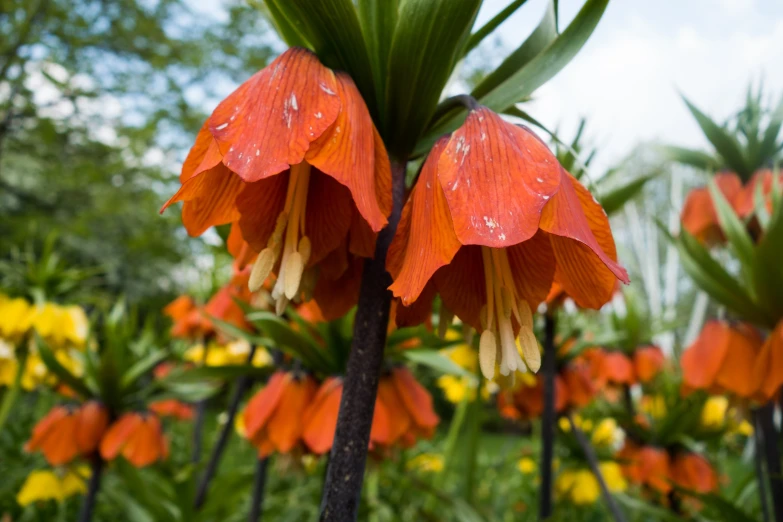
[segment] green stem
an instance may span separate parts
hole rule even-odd
[[[379,473],[377,469],[372,466],[368,468],[367,485],[368,503],[370,510],[368,517],[368,522],[380,522],[380,517],[379,511],[380,503],[380,486]]]
[[[472,505],[474,504],[474,497],[479,444],[481,431],[482,417],[482,401],[480,389],[477,389],[475,399],[470,404],[470,411],[469,416],[471,421],[467,435],[467,446],[466,450],[467,460],[467,464],[465,472],[465,484],[464,497],[467,502]]]
[[[26,364],[28,353],[26,348],[22,348],[17,360],[18,366],[14,381],[11,387],[6,392],[3,398],[2,405],[0,405],[0,432],[2,432],[3,428],[18,397],[21,387],[22,376],[23,376]]]

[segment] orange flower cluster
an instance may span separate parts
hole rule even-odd
[[[708,493],[717,489],[718,485],[718,479],[717,474],[707,459],[698,454],[685,451],[678,451],[671,454],[664,449],[652,446],[637,446],[628,442],[618,455],[618,459],[623,463],[623,472],[631,482],[648,487],[663,494],[668,494],[672,489],[674,485],[699,493]]]
[[[754,214],[756,194],[760,190],[768,208],[771,212],[771,193],[773,185],[774,175],[770,169],[757,171],[743,188],[742,181],[736,174],[729,172],[720,173],[714,177],[717,187],[740,218],[744,219]],[[710,192],[707,187],[701,187],[691,191],[687,197],[681,213],[681,219],[683,228],[702,241],[708,243],[722,242],[724,238]],[[783,174],[779,174],[779,178],[783,183]]]
[[[155,414],[146,412],[132,412],[123,415],[111,425],[102,440],[100,446],[100,455],[107,460],[112,460],[121,455],[132,464],[137,467],[143,467],[168,457],[168,442],[163,434],[160,420]]]
[[[89,456],[95,452],[108,427],[109,417],[107,410],[101,405],[94,401],[90,401],[78,407],[64,406],[56,406],[43,418],[34,427],[31,439],[25,444],[25,449],[30,452],[41,450],[48,462],[52,465],[65,465],[80,456]]]
[[[316,454],[328,453],[332,446],[343,386],[342,379],[338,377],[327,378],[320,386],[308,375],[278,371],[270,379],[266,386],[251,398],[244,413],[244,434],[258,449],[260,456],[267,456],[273,452],[288,453],[296,449],[308,450]],[[439,420],[432,407],[432,400],[426,389],[418,383],[407,368],[397,367],[380,378],[370,439],[370,447],[412,446],[419,437],[431,438]]]
[[[665,365],[665,356],[659,347],[649,345],[636,348],[630,357],[621,351],[610,351],[599,348],[589,348],[581,355],[590,361],[591,375],[601,389],[606,385],[633,385],[637,383],[648,383],[657,376]]]
[[[740,397],[765,402],[773,398],[783,383],[783,322],[764,340],[758,330],[747,324],[713,320],[706,323],[700,335],[685,352],[681,360],[685,390],[705,389],[713,393],[730,392]]]
[[[357,280],[362,264],[355,259],[374,255],[375,234],[385,226],[391,209],[391,170],[386,150],[357,87],[345,73],[335,73],[322,65],[310,51],[292,47],[223,100],[202,127],[182,168],[180,189],[164,206],[183,201],[183,222],[190,235],[200,235],[211,226],[234,222],[230,248],[242,260],[255,259],[249,281],[251,291],[260,288],[270,274],[277,274],[271,293],[280,314],[291,300],[315,297],[328,319],[343,315],[358,299],[358,286],[349,282]],[[345,292],[347,288],[357,288],[357,293]]]

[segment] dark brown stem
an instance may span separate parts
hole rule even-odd
[[[545,317],[545,326],[543,347],[544,351],[542,364],[544,407],[541,423],[542,452],[541,457],[541,483],[539,493],[539,520],[544,520],[552,516],[553,504],[552,486],[553,482],[553,467],[556,413],[555,406],[556,349],[554,345],[554,340],[556,329],[556,321],[552,311],[548,311]]]
[[[755,470],[756,474],[762,514],[763,522],[770,522],[769,502],[766,484],[767,481],[764,469],[764,443],[760,416],[758,410],[754,409],[752,415],[754,426],[754,452]]]
[[[783,474],[781,470],[781,457],[778,445],[779,436],[774,422],[775,400],[769,402],[757,410],[759,426],[764,445],[764,452],[775,521],[778,522],[783,522]]]
[[[569,412],[568,418],[571,428],[578,442],[584,453],[592,472],[596,478],[607,506],[613,517],[616,522],[626,522],[627,519],[611,494],[601,473],[598,460],[593,448],[587,438],[575,423],[571,414]]]
[[[396,230],[400,215],[404,192],[405,162],[392,161],[393,207],[388,226],[379,233],[374,258],[365,261],[354,329],[354,335],[349,356],[333,445],[322,497],[320,521],[348,522],[356,520],[363,480],[380,370],[382,365],[388,325],[391,294],[388,289],[392,281],[385,268],[387,251]]]
[[[252,384],[252,377],[244,376],[237,379],[229,404],[228,411],[228,416],[226,422],[223,426],[210,455],[210,458],[204,473],[198,485],[194,501],[194,505],[196,509],[200,509],[203,505],[205,501],[209,485],[216,472],[226,446],[231,434],[234,429],[234,422],[238,408],[242,398]],[[252,346],[247,358],[247,364],[251,363],[256,350],[256,346]]]
[[[265,457],[257,460],[254,477],[254,481],[252,493],[250,511],[248,517],[248,522],[258,522],[261,520],[263,508],[269,458]]]
[[[101,478],[104,462],[102,458],[97,453],[92,456],[91,463],[91,474],[88,485],[88,489],[82,504],[78,520],[81,522],[91,522],[92,516],[97,497],[97,494],[100,488]]]

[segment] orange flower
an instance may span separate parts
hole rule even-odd
[[[302,288],[302,281],[313,280],[306,272],[337,280],[349,267],[332,262],[329,270],[312,270],[334,252],[370,257],[374,254],[374,234],[385,226],[391,209],[391,171],[385,148],[361,96],[353,81],[344,73],[335,73],[322,65],[310,51],[293,47],[257,73],[221,102],[201,129],[183,167],[180,177],[182,187],[164,206],[183,200],[183,222],[190,235],[199,235],[212,225],[238,222],[243,238],[258,255],[250,281],[251,289],[257,290],[271,272],[278,276],[272,293],[280,313],[288,302],[313,289],[309,284]]]
[[[301,442],[305,424],[304,412],[313,401],[316,391],[316,383],[312,377],[291,372],[278,371],[271,376],[266,386],[257,392],[249,401],[244,414],[245,432],[248,438],[258,450],[260,456],[265,457],[276,451],[283,453],[290,453]]]
[[[149,404],[149,410],[155,413],[161,417],[172,417],[181,420],[190,420],[193,418],[194,414],[192,406],[175,399],[166,399],[164,400],[155,401]]]
[[[659,347],[650,345],[641,347],[636,349],[633,355],[633,361],[634,371],[637,378],[641,383],[646,383],[654,379],[663,368],[665,363],[665,357],[662,351]]]
[[[771,196],[774,177],[773,172],[769,169],[764,169],[756,172],[747,184],[737,195],[735,200],[733,201],[735,210],[741,218],[745,218],[751,215],[755,211],[756,203],[756,193],[760,186],[761,194],[765,201],[768,212],[772,212],[772,200]],[[783,187],[783,172],[778,174],[778,179]]]
[[[624,463],[623,472],[629,480],[635,483],[648,486],[664,494],[668,493],[672,489],[669,481],[670,471],[670,463],[668,453],[663,449],[651,446],[636,447],[631,444],[627,444],[618,454],[618,459]]]
[[[718,484],[718,479],[714,470],[707,459],[695,453],[686,452],[676,454],[672,461],[670,472],[671,481],[679,486],[689,490],[704,494],[717,490]]]
[[[616,351],[606,352],[604,357],[602,366],[603,374],[603,381],[612,384],[620,384],[633,385],[636,379],[634,370],[634,366],[630,359],[623,353]]]
[[[762,350],[762,339],[753,327],[741,323],[732,325],[724,321],[713,320],[706,323],[699,336],[687,349],[681,359],[684,385],[691,389],[705,389],[711,391],[727,391],[732,392],[743,398],[752,398],[760,387],[763,391],[770,390],[775,382],[780,383],[781,372],[772,373],[773,366],[768,364],[772,359],[758,367],[756,362],[763,360],[765,352],[772,356],[774,352]],[[767,375],[770,379],[770,387],[766,388],[761,375]],[[758,368],[759,373],[755,373],[754,366]]]
[[[398,444],[404,447],[412,447],[418,438],[431,438],[440,419],[434,411],[430,394],[415,378],[406,367],[394,367],[390,373],[380,378],[371,435],[371,441],[383,446]]]
[[[723,236],[710,192],[708,187],[700,187],[692,190],[687,196],[681,214],[681,220],[683,228],[702,241],[707,242],[722,241]],[[734,203],[742,190],[742,182],[735,173],[725,172],[714,176],[718,188],[730,204]]]
[[[202,338],[214,332],[211,322],[205,317],[200,309],[189,295],[181,295],[164,308],[163,313],[173,320],[171,332],[171,336],[175,338],[193,339]]]
[[[762,347],[754,366],[751,381],[758,384],[760,398],[767,401],[773,398],[783,384],[783,322],[782,320],[770,334]],[[748,378],[747,373],[744,378]]]
[[[541,356],[532,331],[532,310],[545,299],[555,279],[580,306],[598,308],[611,298],[617,278],[628,282],[626,271],[616,263],[616,251],[606,215],[587,190],[559,165],[549,149],[530,130],[507,123],[484,106],[471,109],[463,126],[435,144],[424,165],[418,181],[403,211],[398,229],[388,253],[387,268],[395,280],[390,288],[406,307],[422,301],[425,313],[436,291],[446,307],[467,324],[481,331],[480,351],[483,374],[492,379],[497,361],[504,376],[526,365],[517,352],[515,338],[519,337],[527,365],[538,371]]]
[[[599,391],[591,377],[591,371],[589,365],[579,362],[573,362],[564,368],[561,372],[565,390],[567,395],[567,403],[574,407],[583,407],[588,405]]]
[[[53,465],[61,465],[66,464],[78,456],[91,454],[96,450],[108,424],[108,413],[105,408],[95,401],[90,401],[77,409],[66,406],[56,406],[42,419],[34,427],[31,439],[27,443],[25,447],[26,451],[35,451],[40,449],[49,463]]]
[[[162,432],[161,423],[157,415],[146,412],[140,413],[134,412],[124,414],[110,426],[100,445],[101,456],[106,460],[113,460],[120,454],[133,465],[137,467],[143,467],[168,457],[168,443]]]
[[[505,418],[513,420],[529,420],[537,418],[542,414],[544,408],[543,401],[543,379],[537,375],[532,385],[522,381],[511,390],[501,390],[497,397],[497,404],[500,414]],[[569,390],[563,377],[555,375],[555,410],[560,413],[569,405]]]

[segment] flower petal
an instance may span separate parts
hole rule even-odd
[[[323,454],[330,450],[333,443],[343,386],[340,378],[328,378],[319,389],[311,404],[302,416],[306,419],[302,437],[310,450],[317,454]]]
[[[561,182],[560,167],[555,157],[544,143],[530,131],[503,121],[501,117],[484,107],[469,112],[462,127],[454,132],[438,163],[438,177],[450,209],[456,235],[462,245],[474,244],[495,247],[506,247],[528,240],[536,233],[542,210],[549,199],[556,193]]]
[[[322,65],[311,52],[300,48],[290,48],[268,66],[254,75],[219,104],[209,119],[209,128],[223,155],[223,163],[247,182],[254,182],[277,174],[302,161],[312,142],[319,138],[332,124],[340,111],[340,100],[337,95],[337,83],[333,72]]]
[[[391,272],[395,277],[394,283],[389,287],[395,297],[399,297],[406,307],[416,300],[436,270],[452,261],[461,245],[455,234],[448,204],[437,178],[438,159],[448,142],[447,138],[441,138],[434,146],[423,167],[418,180],[403,211],[405,219],[397,234],[398,236],[409,231],[408,239],[395,237],[392,253],[394,257],[389,263]],[[405,243],[405,257],[401,264],[399,257]],[[394,274],[399,266],[399,273]]]
[[[209,120],[205,121],[197,135],[195,142],[188,154],[183,164],[179,178],[180,182],[184,184],[187,180],[200,173],[213,168],[221,162],[222,156],[219,151],[217,144],[209,130]]]
[[[588,308],[599,308],[609,300],[615,291],[617,279],[629,283],[627,272],[616,261],[616,253],[607,218],[599,204],[594,201],[592,195],[568,173],[561,169],[562,182],[559,190],[542,212],[540,225],[541,229],[552,234],[551,241],[557,264],[555,278],[579,305]]]
[[[731,338],[731,329],[727,323],[720,321],[709,321],[705,325],[697,339],[692,343],[682,355],[681,362],[684,383],[691,388],[698,389],[708,388],[712,386],[728,352]]]
[[[354,209],[350,193],[346,188],[331,177],[314,170],[311,175],[306,205],[305,226],[305,235],[310,238],[312,247],[308,266],[312,266],[319,262],[328,254],[339,246],[347,236],[351,226],[352,216]]]
[[[123,446],[127,442],[128,438],[136,429],[141,424],[142,420],[139,414],[131,413],[124,415],[114,423],[110,427],[101,441],[100,448],[100,453],[103,458],[107,460],[111,460],[117,457]]]
[[[519,296],[527,301],[533,310],[547,297],[554,277],[555,267],[555,259],[548,234],[538,231],[533,237],[526,241],[507,248],[508,258],[516,289]]]
[[[362,97],[352,80],[345,73],[338,73],[337,78],[337,93],[343,107],[333,125],[313,142],[305,157],[307,162],[348,187],[359,211],[374,231],[378,232],[386,225],[388,214],[384,214],[379,205],[376,190],[376,175],[375,162],[376,154],[374,126],[367,108]],[[392,187],[389,180],[388,191]]]
[[[248,403],[244,413],[245,426],[245,430],[249,439],[253,439],[258,432],[264,427],[280,401],[284,389],[291,380],[291,375],[285,372],[279,371],[271,376],[265,387],[255,394]]]
[[[305,377],[299,380],[295,378],[285,387],[278,406],[272,415],[267,426],[268,437],[278,451],[285,453],[289,452],[297,443],[301,437],[303,428],[303,421],[302,414],[315,394],[315,383],[310,377]]]
[[[760,379],[753,378],[755,365],[762,347],[762,339],[756,330],[752,326],[739,323],[733,326],[729,332],[730,339],[727,343],[727,349],[721,365],[715,377],[714,382],[725,390],[728,390],[744,398],[750,398],[756,393],[762,382]]]
[[[388,426],[385,440],[381,443],[388,444],[392,444],[398,441],[399,438],[410,429],[413,420],[408,410],[402,400],[393,381],[390,377],[386,376],[379,380],[377,396],[379,401],[384,405],[388,418]]]
[[[783,384],[783,320],[768,337],[763,346],[754,368],[753,380],[759,384],[759,392],[763,395],[764,399],[769,400],[773,398]]]
[[[439,269],[433,276],[436,288],[448,310],[452,311],[457,317],[477,330],[481,331],[480,313],[487,300],[481,247],[475,246],[467,246],[461,248],[454,257],[451,263]]]
[[[335,320],[345,315],[358,301],[364,263],[363,259],[352,256],[348,267],[340,276],[335,279],[330,278],[327,274],[322,271],[317,280],[313,294],[313,298],[319,306],[326,321]]]
[[[415,423],[421,428],[432,430],[436,427],[440,420],[436,413],[434,412],[432,398],[425,388],[418,382],[407,368],[403,367],[397,367],[392,370],[393,381],[400,397]]]
[[[633,358],[635,372],[638,379],[641,383],[646,383],[652,380],[662,370],[665,363],[665,356],[659,347],[655,346],[646,346],[637,349],[634,353]]]
[[[630,359],[625,354],[618,352],[610,352],[605,355],[603,362],[603,367],[606,378],[609,382],[617,384],[627,384],[632,385],[635,380],[634,369]]]
[[[243,190],[236,199],[236,203],[239,213],[239,225],[243,237],[257,253],[266,248],[268,241],[274,230],[278,217],[284,208],[290,173],[286,172],[282,174],[251,183],[246,183]]]

